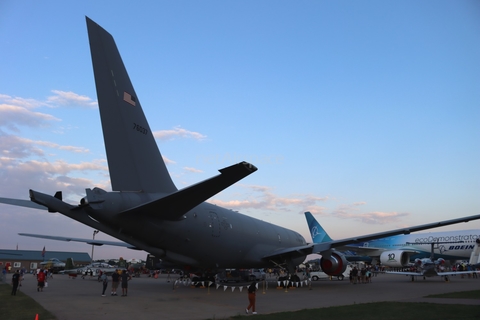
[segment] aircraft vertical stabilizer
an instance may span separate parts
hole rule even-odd
[[[109,33],[86,16],[96,88],[110,175],[113,191],[134,191],[171,193],[177,190],[168,172],[134,89],[113,38]]]
[[[310,212],[305,212],[305,214],[307,221],[308,226],[314,243],[320,243],[332,241],[332,240],[325,230],[324,230],[318,222],[313,216]]]

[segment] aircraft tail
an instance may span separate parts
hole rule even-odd
[[[112,191],[136,191],[170,193],[177,191],[164,162],[143,111],[113,38],[109,33],[93,21],[86,17],[97,94],[105,145],[112,187]]]
[[[305,212],[305,215],[307,222],[311,235],[314,244],[315,243],[320,243],[333,241],[327,233],[313,216],[310,212]]]

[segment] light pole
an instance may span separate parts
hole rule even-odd
[[[94,248],[94,244],[92,244],[92,249],[91,262],[93,263]],[[93,240],[95,239],[95,235],[100,232],[98,230],[94,230],[93,233]]]

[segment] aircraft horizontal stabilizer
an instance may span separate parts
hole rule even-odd
[[[24,207],[36,209],[47,210],[47,207],[43,205],[40,205],[29,200],[7,198],[4,198],[0,197],[0,203],[11,205]]]
[[[178,220],[190,210],[238,181],[249,175],[257,170],[255,166],[246,162],[239,163],[219,170],[221,174],[209,179],[180,190],[165,197],[159,199],[136,207],[120,213],[118,217],[125,217],[136,214],[153,215],[165,220]]]
[[[31,201],[40,205],[44,206],[48,208],[49,212],[64,212],[73,208],[73,206],[64,202],[58,197],[58,193],[54,196],[49,195],[45,194],[32,190],[29,191],[30,195]]]

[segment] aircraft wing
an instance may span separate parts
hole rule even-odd
[[[401,275],[416,276],[423,276],[423,273],[419,272],[411,272],[395,271],[387,271],[384,273],[391,274]]]
[[[78,242],[82,242],[91,245],[101,246],[102,245],[108,245],[124,247],[131,249],[140,250],[142,250],[125,242],[110,241],[104,240],[99,240],[87,239],[68,237],[55,236],[43,235],[23,233],[19,233],[19,235],[24,236],[39,238],[53,240],[64,241],[71,242],[69,241]]]
[[[437,274],[440,276],[446,276],[450,275],[465,274],[480,273],[480,271],[476,271],[473,270],[469,271],[459,271],[453,272],[455,271],[445,272],[438,272]]]
[[[465,217],[437,222],[421,225],[398,229],[372,234],[361,236],[330,241],[321,243],[315,243],[313,250],[315,254],[329,249],[336,248],[334,249],[341,248],[350,244],[362,242],[389,237],[391,236],[403,234],[409,234],[413,232],[435,228],[459,223],[463,222],[467,222],[480,219],[480,215],[474,215]]]
[[[288,255],[289,256],[298,256],[298,257],[306,255],[313,253],[313,244],[309,244],[305,245],[296,247],[285,248],[278,250],[273,251],[272,253],[267,255],[262,258],[264,259],[272,259],[274,258]]]
[[[348,246],[343,246],[335,247],[336,250],[341,251],[349,251],[357,253],[362,255],[370,255],[370,254],[378,252],[388,250],[384,248],[374,247],[362,247],[354,246],[346,245]],[[395,248],[401,250],[410,254],[416,254],[421,252],[421,251],[406,247]]]
[[[249,175],[257,170],[255,166],[246,162],[241,162],[236,164],[219,170],[221,174],[186,188],[180,190],[169,195],[153,201],[128,210],[120,213],[118,217],[127,217],[136,214],[142,214],[153,215],[158,216],[161,211],[161,218],[167,220],[178,220],[190,210],[197,206],[231,185]]]

